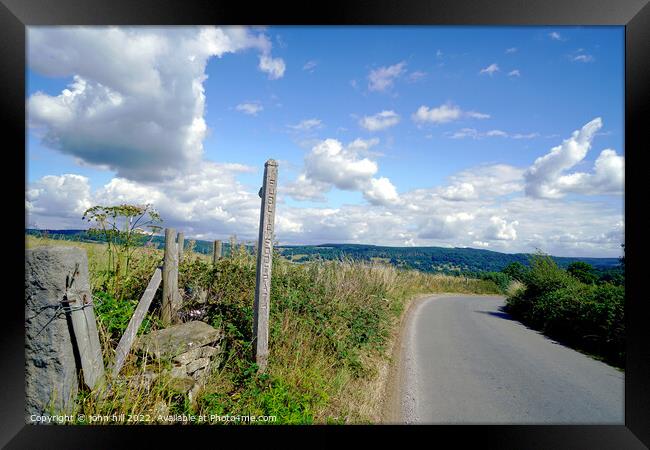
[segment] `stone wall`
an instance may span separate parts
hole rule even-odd
[[[201,321],[191,321],[152,332],[139,338],[134,345],[135,349],[146,357],[150,357],[156,360],[171,361],[171,376],[172,384],[180,391],[189,393],[190,401],[194,401],[197,393],[201,388],[213,368],[219,364],[222,351],[220,342],[223,336],[221,331]]]

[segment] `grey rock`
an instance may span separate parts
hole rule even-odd
[[[206,347],[197,347],[189,351],[176,356],[173,359],[174,362],[181,364],[187,364],[202,356],[202,349]]]
[[[222,332],[203,322],[199,321],[191,321],[152,332],[147,335],[140,337],[134,345],[135,350],[152,354],[158,359],[174,357],[199,347],[217,342],[222,338]]]
[[[147,371],[137,374],[114,379],[108,389],[108,390],[103,393],[104,398],[124,391],[124,387],[128,390],[142,390],[146,392],[149,392],[152,386],[159,375],[158,373],[150,371]]]
[[[181,366],[176,366],[171,368],[171,377],[178,378],[183,377],[187,375],[187,366],[185,365],[179,365]]]
[[[199,369],[194,372],[191,374],[192,378],[196,380],[196,381],[200,381],[204,378],[208,371],[208,370],[207,366],[206,368]]]
[[[194,361],[193,361],[187,365],[187,374],[191,374],[200,369],[202,369],[208,366],[210,362],[210,358],[201,358]]]
[[[26,250],[25,279],[25,326],[26,330],[25,349],[25,367],[26,419],[33,414],[41,415],[50,412],[62,412],[69,413],[74,407],[74,400],[78,391],[78,368],[71,336],[71,325],[65,313],[59,308],[66,292],[66,278],[73,274],[77,264],[81,277],[85,274],[87,283],[88,266],[86,252],[82,249],[67,246],[63,247],[40,247]]]
[[[209,357],[207,358],[213,357],[216,353],[220,351],[220,346],[213,347],[209,346],[205,346],[201,348],[201,357]]]

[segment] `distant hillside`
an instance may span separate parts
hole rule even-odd
[[[329,260],[347,258],[366,261],[382,261],[398,267],[416,269],[426,272],[433,272],[451,274],[468,274],[486,271],[499,271],[512,262],[528,263],[529,255],[524,253],[510,254],[481,249],[465,248],[419,247],[394,247],[354,244],[324,244],[312,246],[296,246],[284,245],[276,247],[282,255],[295,262],[305,262],[320,259]],[[27,229],[25,234],[38,235],[46,234],[51,238],[90,242],[98,240],[83,230],[41,230]],[[619,266],[619,258],[599,258],[553,257],[559,266],[565,268],[572,262],[581,261],[588,263],[600,270],[608,270]],[[212,253],[212,241],[196,240],[195,251],[206,254]],[[164,247],[164,237],[156,236],[151,241],[159,248]],[[224,255],[229,253],[229,244],[224,241]]]
[[[339,259],[345,257],[369,261],[376,260],[388,262],[396,266],[416,269],[427,272],[441,272],[445,273],[462,272],[499,271],[512,262],[528,263],[529,255],[524,253],[510,254],[481,249],[465,248],[419,247],[393,247],[366,245],[344,244],[323,244],[316,246],[281,246],[280,250],[282,254],[295,261],[308,261],[320,257],[326,259]],[[553,257],[559,266],[565,268],[571,263],[577,261],[584,261],[599,269],[605,270],[619,266],[619,258],[589,258],[567,257]]]
[[[26,235],[43,236],[53,239],[60,239],[84,242],[102,242],[102,240],[95,236],[90,235],[86,230],[50,230],[26,229]],[[197,240],[194,249],[194,251],[205,254],[208,254],[212,252],[212,241]],[[151,239],[152,244],[159,248],[164,248],[164,236],[153,236]],[[228,247],[229,248],[228,244],[224,242],[224,253]],[[191,238],[186,238],[186,243],[189,239]]]

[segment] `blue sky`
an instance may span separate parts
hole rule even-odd
[[[99,203],[152,202],[169,224],[200,238],[219,238],[234,233],[246,240],[256,237],[259,200],[256,196],[264,160],[275,157],[280,163],[280,199],[276,235],[282,243],[354,242],[393,245],[467,246],[510,252],[540,249],[559,255],[618,256],[623,239],[624,91],[624,28],[618,27],[400,27],[108,28],[30,28],[28,35],[28,179],[27,198],[28,226],[77,228],[83,208]]]

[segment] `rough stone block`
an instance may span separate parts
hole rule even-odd
[[[40,247],[26,250],[25,279],[25,319],[26,335],[25,346],[26,420],[33,414],[40,415],[47,412],[50,406],[56,411],[69,412],[74,405],[74,399],[78,391],[78,369],[71,334],[71,324],[67,315],[59,308],[66,292],[66,283],[75,271],[77,263],[79,272],[88,274],[86,252],[82,249],[67,246],[63,247]]]
[[[206,357],[210,358],[214,356],[220,350],[220,346],[213,347],[211,346],[205,346],[201,348],[201,357]]]
[[[199,369],[197,370],[191,374],[191,376],[194,380],[199,381],[204,373],[206,369]]]
[[[202,369],[208,366],[210,362],[210,358],[200,358],[194,361],[193,361],[187,365],[187,374],[191,374],[200,369]]]
[[[173,359],[174,362],[185,365],[198,358],[202,357],[202,349],[205,347],[198,347],[194,349],[176,356]]]
[[[172,358],[181,354],[202,346],[211,344],[220,340],[222,336],[222,332],[203,322],[199,321],[191,321],[152,332],[139,338],[134,347],[141,352],[146,352],[154,355],[157,359],[166,358]]]
[[[176,378],[187,376],[187,369],[186,365],[179,365],[181,366],[176,366],[171,368],[171,377]]]

